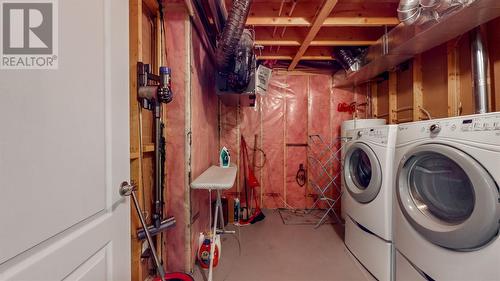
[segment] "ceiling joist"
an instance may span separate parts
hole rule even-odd
[[[339,0],[326,0],[325,2],[319,11],[308,33],[299,49],[297,53],[290,64],[288,69],[289,71],[293,70],[298,63],[301,59],[301,58],[309,47],[311,42],[313,41],[320,29],[331,12]]]
[[[349,26],[356,27],[391,26],[399,24],[398,18],[394,17],[326,17],[320,26],[321,27],[347,27]],[[249,17],[246,24],[249,26],[269,26],[273,27],[275,26],[288,27],[311,27],[315,24],[311,18],[301,17],[257,17]]]
[[[333,39],[331,40],[314,40],[310,42],[310,46],[332,46],[330,47],[339,46],[368,46],[372,45],[376,43],[376,41],[364,40],[337,40]],[[259,39],[255,40],[255,45],[268,46],[302,46],[302,41],[300,40],[288,39],[290,40],[284,39],[278,39],[260,40]]]
[[[258,55],[257,58],[259,60],[281,60],[290,61],[294,59],[294,56],[292,55],[271,54],[270,54],[266,54],[268,55]],[[305,55],[300,58],[300,60],[322,61],[331,61],[335,58],[331,55]]]

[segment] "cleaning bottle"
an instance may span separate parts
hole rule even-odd
[[[211,239],[208,235],[204,235],[201,239],[202,239],[201,245],[200,245],[198,253],[198,260],[200,264],[201,267],[205,269],[209,268],[210,262],[211,256],[210,258],[211,244]],[[214,238],[215,248],[213,260],[213,267],[215,268],[218,264],[220,253],[219,248],[220,250],[220,236],[218,235]]]
[[[239,198],[235,198],[234,201],[234,224],[238,225],[237,224],[239,223],[240,209],[240,203]]]
[[[225,147],[223,147],[220,152],[220,167],[226,168],[230,167],[230,155],[229,150]]]

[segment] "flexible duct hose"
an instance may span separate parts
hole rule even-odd
[[[242,35],[243,31],[249,12],[252,0],[235,0],[232,7],[222,33],[222,36],[218,44],[216,52],[216,66],[219,71],[225,73],[231,71],[232,63],[238,43]]]

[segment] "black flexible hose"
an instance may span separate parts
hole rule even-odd
[[[219,71],[225,73],[231,71],[232,65],[232,61],[234,58],[235,51],[244,29],[245,24],[249,13],[252,0],[235,0],[232,7],[222,33],[222,36],[217,47],[216,54],[216,66]]]

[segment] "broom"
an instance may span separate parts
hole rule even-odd
[[[244,177],[247,211],[248,213],[248,209],[249,204],[248,199],[248,192],[247,187],[251,188],[251,192],[253,199],[255,203],[255,209],[253,213],[249,218],[247,214],[248,219],[240,222],[240,225],[244,225],[253,224],[264,219],[266,217],[261,210],[257,198],[257,193],[255,189],[260,186],[260,185],[252,169],[250,169],[248,161],[248,154],[247,145],[245,140],[243,136],[241,136],[241,148],[243,160]],[[255,154],[254,156],[254,164],[255,162]]]

